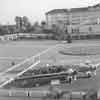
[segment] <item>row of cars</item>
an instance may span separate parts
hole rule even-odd
[[[94,75],[96,75],[97,65],[90,64],[89,62],[87,63],[86,63],[82,65],[83,64],[79,65],[58,65],[60,66],[56,65],[55,66],[53,65],[54,66],[49,65],[51,66],[40,67],[32,70],[32,69],[26,72],[21,76],[16,78],[15,81],[12,82],[6,85],[7,87],[11,86],[18,87],[23,87],[27,88],[25,87],[31,88],[35,86],[38,86],[50,84],[54,84],[69,83],[71,84],[73,81],[74,80],[76,80],[82,78],[90,78]]]

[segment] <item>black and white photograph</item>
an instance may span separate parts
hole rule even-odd
[[[0,0],[0,100],[100,100],[100,0]]]

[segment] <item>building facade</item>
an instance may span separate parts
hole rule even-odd
[[[59,25],[63,28],[66,28],[66,26],[71,25],[72,29],[76,28],[80,28],[79,29],[81,32],[83,26],[83,31],[86,26],[88,32],[89,30],[90,32],[90,27],[98,27],[96,28],[100,27],[99,25],[100,23],[100,4],[98,4],[96,5],[87,7],[79,8],[63,9],[55,9],[50,11],[46,13],[46,18],[48,27],[52,28],[53,25]],[[95,30],[94,28],[93,30]]]

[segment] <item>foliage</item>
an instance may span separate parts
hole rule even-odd
[[[29,21],[28,17],[26,16],[21,17],[17,16],[15,18],[16,26],[20,33],[21,32],[29,32],[33,30],[34,30],[30,22]]]
[[[65,40],[66,38],[66,32],[64,31],[65,30],[59,27],[61,26],[54,24],[52,26],[52,31],[54,35],[55,39],[60,40]]]

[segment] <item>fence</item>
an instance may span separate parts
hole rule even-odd
[[[42,33],[40,34],[26,33],[15,33],[17,34],[12,34],[8,35],[0,36],[0,40],[4,41],[7,40],[13,40],[22,39],[26,39],[30,38],[28,39],[32,38],[36,39],[35,38],[37,39],[38,37],[39,39],[42,38],[46,39],[48,36],[48,38],[52,38],[54,36],[51,34],[46,34]]]

